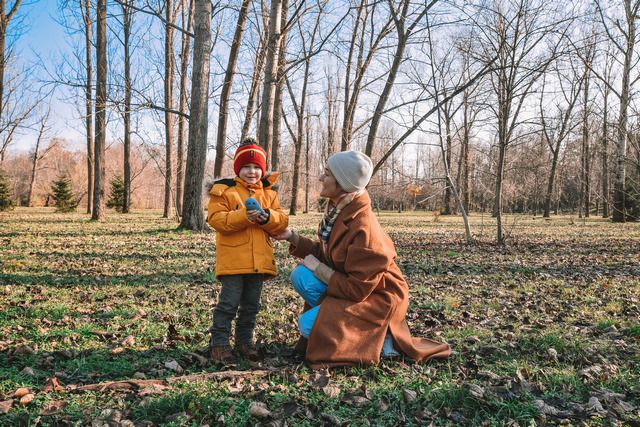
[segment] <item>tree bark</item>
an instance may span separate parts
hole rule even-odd
[[[256,55],[249,94],[241,135],[240,141],[242,141],[248,136],[251,125],[253,119],[254,109],[257,101],[260,84],[260,77],[262,74],[265,63],[267,42],[268,35],[267,32],[269,30],[265,29],[264,35],[261,39]]]
[[[268,164],[272,170],[279,170],[279,154],[281,142],[282,103],[282,99],[283,95],[286,76],[286,54],[287,32],[288,31],[284,30],[281,37],[278,56],[277,77],[274,102],[274,108],[272,149],[267,152],[268,158]],[[281,22],[286,24],[288,17],[288,0],[283,0],[281,15]]]
[[[173,105],[174,56],[173,49],[173,25],[175,16],[173,11],[174,5],[172,0],[164,0],[165,14],[165,60],[164,93],[164,102],[165,110],[164,114],[165,122],[165,172],[164,199],[163,218],[169,218],[172,213],[172,200],[171,193],[173,177],[173,123],[174,119],[172,111]]]
[[[79,7],[82,12],[83,17],[85,41],[86,81],[85,90],[85,117],[86,135],[87,157],[87,208],[86,213],[91,213],[93,206],[93,179],[94,157],[93,112],[93,104],[92,93],[93,86],[92,47],[92,36],[91,4],[90,0],[79,0]]]
[[[123,170],[124,180],[124,189],[122,213],[129,213],[131,202],[131,163],[130,159],[131,145],[131,102],[132,94],[130,54],[130,33],[133,14],[133,10],[127,6],[122,5],[123,15],[123,33],[124,55],[124,78],[125,88],[124,111],[123,117],[124,121],[124,166]]]
[[[243,0],[239,13],[232,42],[223,84],[220,97],[216,145],[216,152],[214,164],[214,177],[221,177],[225,154],[228,112],[228,107],[237,61],[238,55],[241,45],[249,8],[250,0]]]
[[[278,56],[280,47],[281,27],[281,15],[283,0],[272,0],[271,5],[269,23],[269,32],[266,56],[266,63],[263,89],[258,142],[269,154],[272,150],[273,120],[275,101],[275,88],[277,77]]]
[[[97,31],[96,46],[97,68],[96,84],[95,145],[93,203],[92,220],[103,220],[105,208],[104,193],[105,165],[106,119],[107,86],[107,44],[106,21],[106,11],[107,7],[106,0],[97,0]]]
[[[187,113],[187,77],[191,38],[188,34],[182,33],[180,76],[179,110],[181,114],[178,117],[178,129],[176,153],[176,189],[175,193],[176,203],[176,209],[179,216],[183,215],[182,214],[183,190],[184,186],[184,149],[187,127],[187,121],[185,116]],[[187,27],[187,32],[192,32],[193,20],[194,0],[189,0],[189,7],[185,17],[185,0],[182,0],[182,25]]]
[[[202,198],[202,185],[206,160],[208,124],[208,98],[210,58],[209,53],[211,42],[211,16],[212,12],[210,0],[195,0],[194,27],[195,36],[193,54],[193,63],[189,135],[183,208],[183,214],[179,228],[197,231],[203,231],[206,227],[203,213]]]

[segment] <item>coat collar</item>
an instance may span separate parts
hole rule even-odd
[[[326,250],[326,259],[331,262],[330,252],[338,245],[342,238],[349,230],[349,224],[358,214],[367,209],[370,209],[371,203],[370,195],[365,190],[362,194],[355,198],[347,205],[343,209],[339,214],[330,235]]]

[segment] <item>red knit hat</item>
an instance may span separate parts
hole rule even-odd
[[[234,156],[234,171],[237,176],[241,168],[247,164],[252,163],[258,165],[262,172],[263,177],[266,173],[266,167],[267,155],[265,149],[254,143],[243,143],[238,148]],[[255,140],[251,141],[255,143]]]

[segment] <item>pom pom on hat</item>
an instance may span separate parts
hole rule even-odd
[[[373,169],[373,165],[371,159],[363,153],[358,151],[345,151],[336,153],[329,157],[327,163],[330,170],[340,186],[345,192],[349,193],[363,190],[368,184],[372,175]]]
[[[256,140],[252,138],[246,138],[238,148],[234,156],[234,171],[237,176],[241,168],[247,164],[252,163],[258,165],[262,172],[262,176],[265,176],[266,172],[266,167],[267,155],[265,150],[257,144]]]

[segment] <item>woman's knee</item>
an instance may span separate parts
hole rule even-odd
[[[303,265],[299,265],[291,272],[290,277],[292,283],[295,289],[300,292],[306,288],[305,284],[308,281],[309,277],[313,277],[313,272]]]

